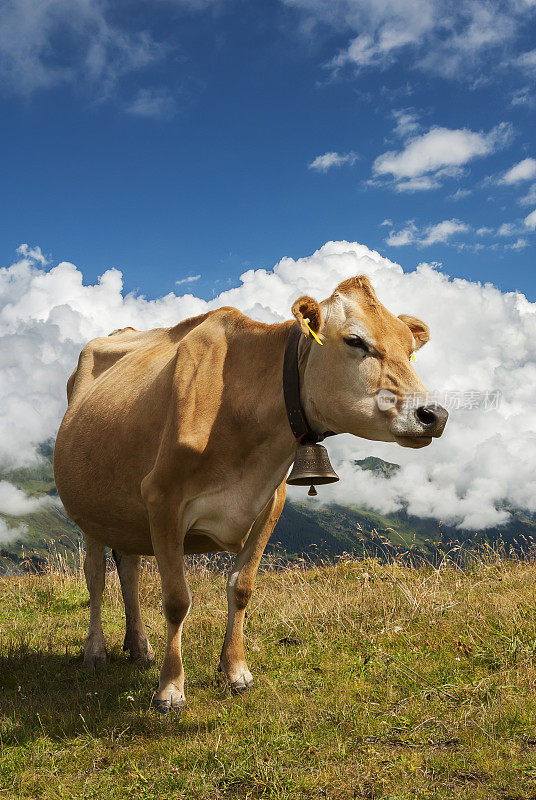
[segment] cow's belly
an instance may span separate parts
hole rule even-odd
[[[204,553],[222,550],[237,553],[241,550],[256,519],[272,496],[286,473],[279,470],[269,481],[247,483],[236,476],[236,480],[216,490],[209,488],[185,503],[183,511],[183,533],[185,537],[185,553]],[[67,512],[85,533],[95,538],[103,544],[126,554],[152,555],[153,551],[147,510],[140,496],[136,495],[127,497],[112,485],[98,487],[96,482],[82,487],[77,493],[77,502],[72,506],[66,505]]]
[[[148,525],[146,529],[115,528],[88,520],[84,520],[82,524],[83,532],[100,542],[105,546],[124,554],[129,555],[135,554],[140,555],[153,556],[154,552]],[[201,554],[221,551],[229,549],[217,542],[204,532],[192,530],[186,534],[184,542],[184,554]]]
[[[217,490],[208,490],[186,502],[183,511],[182,525],[186,553],[205,553],[219,551],[240,552],[256,519],[275,492],[285,473],[260,486],[237,480]],[[144,504],[136,498],[132,498],[129,504],[115,505],[113,492],[108,494],[107,503],[92,503],[79,514],[75,514],[68,508],[68,513],[85,533],[95,538],[104,545],[126,554],[153,555],[149,518]]]
[[[108,524],[91,516],[84,516],[75,519],[76,524],[81,528],[85,536],[89,536],[105,546],[124,554],[153,555],[153,550],[148,522],[145,526],[135,526],[131,524],[119,525]]]
[[[279,473],[262,485],[246,485],[241,481],[217,491],[208,492],[189,501],[185,506],[183,522],[185,532],[207,536],[218,545],[220,549],[235,553],[240,552],[248,536],[255,521],[272,496],[284,477],[285,471],[281,474]]]

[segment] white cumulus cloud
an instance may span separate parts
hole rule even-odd
[[[403,138],[416,132],[420,128],[420,124],[418,121],[418,115],[415,109],[409,108],[397,109],[391,111],[396,123],[394,130],[395,134]]]
[[[140,89],[133,100],[126,107],[126,112],[131,115],[140,117],[160,119],[165,119],[173,116],[176,110],[176,101],[166,89]]]
[[[518,56],[515,62],[516,64],[529,74],[532,75],[536,72],[536,49],[525,52]]]
[[[523,181],[533,179],[536,175],[536,159],[532,158],[526,158],[513,166],[508,170],[504,174],[500,179],[501,183],[509,185],[516,184]]]
[[[522,196],[517,202],[521,205],[536,205],[536,182],[530,188],[526,195]]]
[[[524,221],[525,226],[531,230],[535,230],[536,228],[536,209],[531,212],[531,213],[527,215]]]
[[[19,516],[35,512],[44,506],[53,502],[50,497],[38,498],[29,497],[26,493],[4,480],[0,480],[0,512],[14,516]]]
[[[11,526],[6,523],[5,520],[0,518],[0,546],[11,542],[24,536],[25,530],[24,525]]]
[[[434,189],[440,188],[441,182],[435,177],[424,175],[425,176],[415,177],[405,180],[397,181],[394,186],[396,193],[412,193],[420,191],[428,191]]]
[[[128,325],[139,329],[176,324],[180,319],[224,305],[234,305],[255,319],[267,322],[289,319],[291,303],[302,293],[325,299],[342,279],[362,273],[368,274],[385,305],[395,313],[411,313],[423,319],[431,327],[431,341],[419,353],[416,368],[430,391],[459,393],[455,397],[472,397],[475,392],[501,399],[485,408],[450,407],[450,419],[444,436],[423,450],[413,451],[388,443],[371,442],[348,436],[335,437],[327,443],[342,482],[322,489],[322,499],[367,506],[385,513],[406,506],[408,513],[433,517],[474,530],[507,520],[507,505],[535,511],[536,440],[534,402],[536,394],[536,306],[519,293],[503,293],[492,286],[452,278],[428,263],[409,271],[358,243],[330,242],[312,255],[299,259],[283,258],[272,270],[252,269],[243,274],[238,285],[208,302],[190,294],[182,296],[171,293],[153,300],[134,293],[123,294],[121,273],[109,268],[95,284],[84,284],[81,270],[65,261],[48,269],[39,250],[25,247],[13,265],[0,270],[0,464],[5,467],[36,462],[36,444],[55,434],[66,406],[65,383],[76,363],[79,350],[88,339]],[[372,453],[402,466],[391,482],[357,469],[353,461]],[[0,485],[0,506],[21,509],[31,501]],[[427,233],[417,232],[420,237],[449,235],[430,226]],[[292,489],[293,497],[304,494]]]
[[[529,246],[528,240],[522,237],[518,237],[514,243],[504,246],[508,249],[511,249],[515,251],[519,251],[524,249]]]
[[[201,277],[200,273],[196,275],[191,275],[181,279],[175,281],[175,285],[179,286],[180,285],[196,282],[201,278]]]
[[[456,202],[464,199],[472,194],[472,190],[465,188],[458,188],[454,193],[447,198],[448,199]]]
[[[450,129],[442,127],[435,127],[421,135],[410,138],[402,150],[385,152],[376,158],[373,168],[375,174],[381,176],[390,175],[396,180],[417,178],[426,175],[433,175],[446,168],[459,168],[476,158],[488,155],[504,145],[510,136],[510,126],[504,123],[497,126],[487,133],[473,131],[466,129]]]
[[[316,157],[308,166],[307,168],[322,172],[326,172],[333,167],[339,167],[346,164],[353,165],[357,159],[357,155],[352,152],[344,154],[340,154],[336,152],[329,152]]]
[[[523,107],[532,107],[534,104],[534,97],[531,91],[531,86],[525,86],[515,91],[512,97],[511,101],[511,105],[514,107],[518,106]]]
[[[391,230],[385,242],[390,246],[403,246],[413,244],[421,247],[425,247],[440,243],[446,243],[459,234],[468,232],[471,228],[468,224],[456,219],[446,220],[420,228],[412,221],[408,222],[405,227],[397,231]]]
[[[0,27],[0,81],[8,92],[27,95],[37,90],[67,84],[92,86],[101,96],[108,94],[121,77],[147,66],[161,55],[163,49],[145,30],[133,31],[117,25],[113,20],[113,14],[107,3],[90,0],[5,0],[2,4],[2,23]]]
[[[450,219],[430,226],[426,229],[424,235],[420,241],[421,246],[427,246],[441,242],[445,242],[458,233],[464,233],[469,230],[469,226],[465,223],[455,219]]]
[[[409,221],[404,228],[399,230],[391,229],[387,238],[385,241],[387,245],[395,247],[404,246],[412,244],[417,240],[418,233],[418,229],[416,225],[413,221]]]
[[[518,234],[518,227],[516,223],[512,222],[506,222],[508,223],[503,223],[498,227],[497,232],[498,237],[509,237]]]
[[[0,480],[0,513],[6,515],[19,517],[39,511],[44,507],[58,501],[50,497],[33,498],[27,495],[26,493],[5,480]],[[0,545],[4,544],[15,539],[23,536],[25,531],[25,525],[11,525],[2,518],[0,518]]]
[[[529,3],[497,0],[473,0],[469,2],[447,3],[441,0],[338,0],[283,0],[287,5],[301,10],[309,24],[303,27],[310,34],[313,24],[333,27],[338,33],[346,31],[350,41],[328,62],[332,70],[350,68],[355,70],[386,69],[403,56],[409,57],[414,68],[429,74],[438,74],[442,77],[469,80],[481,75],[488,59],[531,72],[534,68],[534,50],[514,57],[514,46],[530,20],[532,8]]]

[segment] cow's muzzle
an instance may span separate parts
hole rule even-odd
[[[417,420],[422,426],[427,435],[434,437],[441,437],[448,418],[448,413],[445,408],[437,403],[429,403],[428,405],[418,407],[415,411],[415,416]]]
[[[428,401],[420,405],[412,408],[409,404],[402,408],[393,420],[390,429],[397,443],[405,447],[420,448],[431,444],[432,438],[441,437],[448,418],[448,413],[445,408],[435,401]]]

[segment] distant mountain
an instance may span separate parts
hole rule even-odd
[[[364,470],[370,471],[381,477],[389,478],[397,472],[401,467],[397,464],[391,463],[374,456],[369,456],[360,460],[354,460],[354,464]]]
[[[536,543],[536,516],[513,511],[510,523],[499,528],[475,532],[457,530],[433,519],[413,517],[402,511],[389,515],[381,515],[357,506],[321,505],[318,501],[306,499],[305,492],[303,501],[287,503],[269,545],[269,551],[291,557],[305,554],[311,557],[334,557],[344,553],[385,555],[397,553],[406,553],[433,558],[450,547],[473,547],[478,544],[503,542],[506,549],[527,550]],[[21,535],[0,543],[0,572],[28,560],[38,566],[53,551],[66,556],[78,551],[81,541],[81,532],[65,513],[57,497],[52,468],[53,441],[41,445],[42,464],[0,473],[0,479],[7,480],[32,497],[51,497],[52,503],[33,513],[19,517],[0,513],[9,528],[23,526]],[[389,479],[400,467],[372,456],[355,462],[362,470],[369,470]]]

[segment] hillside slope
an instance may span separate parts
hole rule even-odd
[[[432,520],[408,516],[404,511],[389,515],[381,515],[357,506],[322,505],[319,501],[308,499],[304,490],[304,501],[287,503],[268,547],[269,551],[283,553],[288,557],[306,554],[310,557],[333,557],[343,553],[370,554],[378,555],[408,551],[433,556],[441,543],[441,552],[461,540],[467,547],[484,542],[496,543],[500,541],[519,550],[527,550],[536,539],[536,518],[514,512],[511,522],[504,526],[476,533],[458,530]],[[51,503],[37,512],[19,517],[0,514],[10,528],[23,526],[23,534],[3,543],[0,552],[5,567],[10,561],[17,562],[24,556],[31,556],[36,564],[52,550],[67,554],[78,552],[81,532],[66,515],[57,496],[52,471],[53,442],[41,445],[42,465],[28,469],[19,469],[0,475],[0,479],[8,480],[32,497],[49,497]],[[372,470],[384,477],[388,478],[399,468],[374,456],[355,463],[365,470]]]

